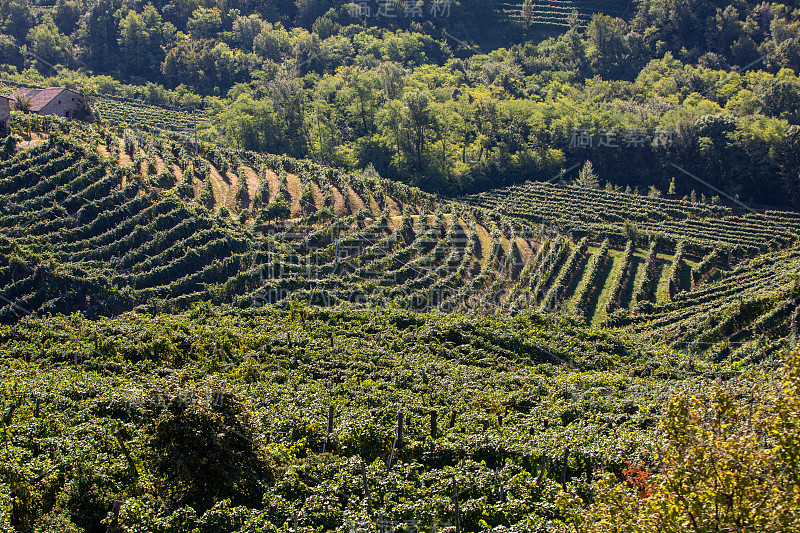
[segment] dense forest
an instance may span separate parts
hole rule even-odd
[[[4,0],[0,6],[6,79],[83,86],[86,91],[137,97],[158,104],[203,107],[213,119],[202,134],[237,147],[310,158],[319,163],[346,169],[374,168],[380,175],[448,195],[475,192],[528,180],[577,179],[576,166],[590,160],[603,182],[634,192],[711,198],[720,194],[754,205],[800,206],[800,82],[796,76],[800,65],[800,15],[790,4],[664,0],[635,2],[618,17],[601,14],[566,16],[566,27],[537,23],[535,2],[523,2],[517,17],[494,2],[451,2],[385,3],[335,4],[323,1],[271,2],[125,2],[110,0],[88,3],[60,0],[53,6],[40,6],[24,0]]]

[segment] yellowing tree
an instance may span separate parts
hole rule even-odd
[[[788,358],[780,385],[734,392],[716,389],[703,398],[678,396],[668,405],[661,428],[666,443],[659,459],[659,472],[651,477],[634,475],[637,468],[629,468],[622,484],[611,474],[597,482],[595,500],[591,506],[573,517],[575,530],[583,532],[775,532],[800,531],[800,355],[794,353]]]

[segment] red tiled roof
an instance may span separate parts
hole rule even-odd
[[[60,88],[48,88],[40,91],[31,99],[31,110],[35,112],[39,111],[52,101],[59,97],[66,89]]]
[[[22,96],[31,99],[31,103],[30,110],[34,112],[38,112],[48,104],[63,94],[61,93],[68,92],[76,95],[78,94],[65,88],[57,87],[52,87],[44,89],[33,89],[25,88],[16,90],[11,96],[11,99],[16,100],[17,97]]]
[[[14,91],[11,96],[11,100],[17,100],[20,96],[28,98],[32,98],[42,90],[40,89],[21,88]]]

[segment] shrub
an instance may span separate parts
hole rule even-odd
[[[161,391],[147,405],[145,415],[149,454],[146,460],[159,475],[160,492],[177,505],[189,505],[200,513],[222,500],[231,499],[235,504],[260,505],[265,483],[269,481],[269,473],[259,455],[251,434],[253,425],[241,400],[221,387],[211,384],[194,388],[181,389],[173,388],[166,402]]]
[[[662,466],[652,477],[638,465],[631,465],[624,471],[625,481],[619,480],[614,474],[608,474],[595,485],[596,496],[591,508],[576,513],[574,525],[579,532],[614,532],[747,531],[772,532],[797,531],[800,523],[797,511],[800,506],[800,424],[800,354],[794,353],[789,356],[779,384],[763,385],[753,390],[752,386],[715,388],[702,397],[676,396],[668,405],[659,430],[666,443],[658,456]]]

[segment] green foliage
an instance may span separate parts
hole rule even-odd
[[[53,15],[54,21],[62,33],[66,35],[72,34],[80,21],[80,18],[83,13],[83,6],[76,0],[57,0],[55,7],[55,12]]]
[[[699,396],[678,395],[667,406],[659,432],[666,441],[659,453],[660,468],[652,475],[628,475],[625,483],[619,483],[614,475],[604,476],[597,485],[591,508],[578,516],[576,527],[578,531],[623,531],[638,532],[661,531],[720,531],[731,530],[786,531],[798,527],[797,509],[800,504],[797,458],[800,439],[795,421],[800,411],[800,358],[793,352],[780,372],[780,382],[772,386],[715,388]]]
[[[581,169],[575,184],[580,187],[586,188],[599,189],[599,178],[594,172],[593,166],[591,161],[587,160]]]
[[[246,169],[240,167],[237,178],[236,199],[240,206],[244,206],[248,204],[249,200],[249,194],[247,184],[247,178]]]
[[[253,441],[251,415],[240,399],[225,390],[223,384],[208,383],[198,387],[176,382],[153,392],[140,416],[143,422],[142,430],[148,452],[143,460],[153,468],[153,472],[161,481],[161,486],[156,482],[158,494],[175,506],[190,506],[201,514],[221,500],[230,500],[233,504],[253,506],[260,504],[266,485],[271,483],[267,465]],[[164,395],[172,399],[168,404],[160,403]]]
[[[640,306],[652,300],[655,290],[655,285],[658,281],[656,277],[657,265],[657,253],[659,245],[659,238],[651,238],[649,249],[641,268],[641,273],[638,285],[633,296],[634,304]]]
[[[439,193],[464,194],[539,177],[546,180],[588,160],[610,184],[687,194],[693,185],[674,177],[673,163],[744,203],[800,206],[796,136],[792,132],[798,125],[800,52],[792,38],[799,25],[795,12],[780,4],[749,1],[722,7],[704,0],[689,10],[678,3],[659,0],[630,6],[613,0],[595,8],[580,3],[575,14],[559,5],[462,3],[445,17],[442,3],[423,3],[424,20],[411,16],[354,18],[351,4],[334,9],[315,1],[279,1],[264,6],[238,0],[220,7],[193,2],[134,6],[114,0],[103,0],[83,6],[69,0],[58,0],[53,14],[35,21],[27,3],[5,0],[0,9],[5,31],[48,62],[87,68],[48,79],[54,72],[43,63],[16,76],[15,82],[73,86],[79,82],[101,93],[140,98],[157,105],[199,105],[211,119],[200,132],[245,149],[303,157],[351,171],[372,164],[381,175]],[[121,111],[122,104],[100,99],[101,115],[116,122],[148,125],[156,110]],[[186,116],[165,111],[152,125],[185,133]],[[2,56],[21,70],[23,57],[11,41],[3,41]],[[575,130],[589,130],[593,141],[579,146],[569,141]],[[484,39],[481,53],[468,42],[451,40],[461,27],[460,38]],[[670,143],[657,143],[656,136],[673,130]],[[644,143],[632,142],[627,133],[643,132]],[[409,6],[389,2],[385,8],[404,12]],[[605,143],[604,132],[612,132],[614,139]],[[713,194],[704,188],[696,196]]]
[[[120,58],[119,51],[117,21],[115,17],[117,9],[114,0],[100,0],[95,4],[93,4],[80,30],[81,42],[86,48],[86,59],[91,67],[101,72],[113,72],[118,66],[118,62]]]
[[[33,52],[41,58],[53,64],[57,64],[68,65],[72,60],[73,55],[72,44],[68,37],[60,33],[51,16],[46,15],[42,23],[32,28],[28,34],[27,38],[33,45]]]
[[[744,396],[708,394],[711,380],[751,394],[753,379],[776,390],[796,388],[796,361],[781,388],[768,381],[796,326],[800,254],[795,243],[800,221],[792,212],[739,213],[723,207],[588,188],[529,183],[449,202],[380,176],[375,168],[351,174],[306,161],[201,143],[197,157],[192,147],[165,134],[123,131],[124,149],[136,158],[133,167],[119,166],[120,137],[114,129],[52,120],[52,136],[0,161],[0,323],[0,415],[4,441],[0,455],[0,528],[21,531],[276,531],[290,528],[296,511],[300,528],[332,531],[376,527],[379,517],[419,521],[426,530],[453,517],[452,482],[458,483],[463,530],[549,530],[571,519],[577,527],[645,526],[656,515],[673,530],[686,529],[687,507],[711,530],[738,518],[763,525],[761,515],[730,509],[727,486],[751,500],[757,492],[770,495],[769,508],[783,530],[793,529],[794,485],[796,391],[769,396],[757,414],[784,405],[755,432],[743,423],[751,413]],[[196,177],[204,184],[200,199],[211,204],[214,172],[239,171],[222,198],[242,187],[249,168],[262,176],[260,226],[253,230],[184,197]],[[673,280],[682,260],[696,264],[697,284],[663,300],[656,286]],[[442,103],[434,98],[420,105],[420,87],[392,111],[399,124]],[[296,119],[291,83],[278,85],[281,122]],[[706,481],[718,464],[733,472],[743,463],[756,469],[752,481],[737,473],[715,485]],[[476,124],[489,139],[498,107],[483,101]],[[173,164],[184,172],[180,190],[150,188],[168,176]],[[318,189],[324,205],[293,213],[289,207]],[[413,136],[395,138],[410,151],[398,160],[411,165],[418,154]],[[559,506],[559,494],[589,502],[596,496],[594,509]],[[531,312],[541,294],[554,304],[548,315]],[[607,285],[609,305],[592,315],[592,305]],[[391,453],[400,412],[404,417],[404,438]],[[608,261],[621,260],[616,278],[606,281]],[[635,246],[647,235],[652,245],[643,259]],[[439,413],[438,434],[430,436],[430,411]],[[272,204],[267,183],[276,176],[279,184]],[[716,118],[703,121],[709,129],[730,127]],[[147,179],[160,157],[167,171]],[[614,483],[606,474],[625,476],[631,487]],[[328,432],[326,415],[334,406],[334,431]],[[707,395],[696,407],[684,399]],[[484,138],[474,151],[490,150]]]
[[[210,176],[207,176],[203,182],[203,185],[200,193],[199,200],[202,205],[208,208],[212,207],[215,201],[212,182]]]
[[[16,110],[23,112],[29,112],[31,108],[31,98],[27,96],[19,96],[14,102],[14,106]]]
[[[14,135],[8,135],[5,139],[4,138],[0,147],[0,159],[5,160],[9,159],[15,155],[18,143],[19,143],[20,139]]]
[[[535,315],[518,318],[414,313],[396,310],[324,309],[299,306],[232,313],[201,304],[185,314],[151,316],[134,312],[116,319],[86,320],[79,315],[32,319],[16,328],[0,328],[0,358],[4,366],[0,388],[19,402],[4,428],[6,444],[2,459],[0,514],[21,531],[58,527],[65,531],[97,531],[119,526],[132,531],[183,531],[187,529],[239,531],[279,529],[296,511],[305,527],[341,528],[356,511],[373,524],[380,516],[419,521],[426,527],[452,519],[452,506],[446,498],[454,475],[462,491],[461,524],[471,529],[485,524],[543,524],[555,515],[551,504],[560,487],[562,446],[570,445],[567,486],[585,495],[587,461],[619,467],[621,453],[645,453],[654,447],[647,434],[661,400],[663,382],[637,376],[639,366],[629,346],[603,333],[591,333]],[[404,440],[395,450],[391,470],[386,469],[399,411],[405,413]],[[577,378],[610,391],[606,396],[586,396],[574,383]],[[430,437],[429,412],[439,412],[439,429],[435,440]],[[595,369],[600,361],[612,358],[617,362],[613,373]],[[327,406],[334,405],[334,432],[327,434]],[[672,368],[669,353],[653,352],[649,355]],[[535,481],[542,456],[547,466],[540,488]],[[365,464],[369,504],[362,486],[361,461]],[[684,385],[693,390],[696,378],[684,374]],[[122,503],[118,514],[112,513],[114,500]],[[606,426],[615,419],[615,436]]]
[[[198,7],[192,14],[191,18],[187,21],[187,28],[195,37],[205,39],[211,39],[215,38],[222,25],[222,20],[219,8],[210,8]]]
[[[34,24],[35,18],[29,2],[22,0],[5,0],[0,5],[0,24],[2,28],[2,33],[21,39],[25,37]]]
[[[640,233],[637,227],[629,221],[625,221],[623,228],[624,232],[627,237],[629,242],[633,243],[634,248],[635,247],[640,235]]]
[[[175,27],[168,23],[164,24],[160,14],[152,4],[147,4],[141,13],[131,10],[119,23],[119,45],[121,55],[126,58],[124,62],[124,73],[131,76],[146,76],[159,67],[164,58],[162,47],[169,45],[174,38]]]
[[[290,207],[284,199],[278,199],[270,203],[260,211],[260,217],[267,221],[276,221],[288,218],[291,214]]]

